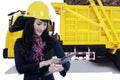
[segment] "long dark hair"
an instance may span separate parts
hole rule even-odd
[[[31,54],[31,52],[30,52],[32,48],[33,42],[33,37],[35,34],[33,25],[35,20],[35,18],[29,17],[27,20],[25,27],[23,31],[22,40],[23,49],[23,53],[22,54],[26,56],[30,56]],[[45,49],[49,47],[51,46],[48,46],[52,44],[52,42],[48,32],[48,26],[43,32],[41,36],[43,41],[47,42],[46,43]],[[41,20],[48,23],[50,21],[46,20]],[[45,51],[44,50],[44,52],[45,52]]]

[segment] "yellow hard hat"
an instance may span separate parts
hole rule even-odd
[[[28,17],[32,17],[45,20],[50,20],[51,18],[49,12],[49,8],[48,10],[47,4],[46,6],[43,2],[39,1],[34,1],[36,2],[31,3],[28,8],[27,10],[28,14]]]

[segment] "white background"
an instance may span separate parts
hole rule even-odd
[[[7,14],[13,11],[22,10],[26,10],[29,4],[35,0],[4,0],[0,2],[0,80],[23,80],[23,75],[20,75],[16,72],[14,64],[14,59],[3,59],[3,48],[5,48],[5,42],[6,32],[8,29],[8,19],[11,18],[7,16]],[[76,61],[74,62],[75,61],[71,62],[71,67],[69,72],[66,76],[65,78],[64,78],[57,73],[54,74],[56,79],[57,80],[84,80],[82,79],[87,80],[120,80],[120,72],[111,64],[106,63],[101,65],[97,65],[86,61]],[[58,32],[59,34],[59,16],[55,14],[54,10],[50,4],[50,2],[61,2],[64,0],[40,0],[42,1],[49,6],[50,10],[50,11],[52,15],[51,15],[56,24],[55,32]]]

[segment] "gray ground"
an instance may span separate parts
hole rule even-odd
[[[71,66],[69,72],[70,73],[86,73],[99,72],[110,72],[120,74],[120,71],[116,68],[112,62],[102,63],[96,63],[88,61],[71,61]],[[12,67],[7,70],[6,70],[5,74],[10,74],[17,73],[17,72],[14,65]]]

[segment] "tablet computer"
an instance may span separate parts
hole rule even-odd
[[[61,59],[58,63],[55,64],[64,64],[68,62],[69,60],[70,62],[70,59],[74,56],[76,55],[74,54],[69,54],[67,55],[62,58]],[[48,71],[43,75],[45,76],[49,76],[47,75],[53,74]]]
[[[76,55],[74,54],[69,54],[67,55],[62,58],[61,59],[57,64],[63,64],[69,61],[70,61],[70,59],[74,56]]]

